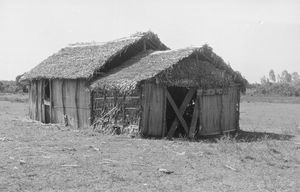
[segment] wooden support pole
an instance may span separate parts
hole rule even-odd
[[[220,108],[219,121],[219,129],[221,134],[223,134],[222,122],[223,114],[223,95],[220,96],[221,104]]]
[[[181,105],[179,109],[180,114],[183,115],[186,109],[188,104],[191,100],[193,96],[195,91],[197,90],[193,89],[190,89],[184,99],[184,100]],[[173,136],[177,128],[178,123],[178,119],[176,117],[172,124],[169,130],[168,135],[169,138]],[[167,88],[166,91],[167,92],[168,92]]]
[[[204,95],[197,95],[198,102],[199,102],[198,106],[198,110],[199,122],[199,127],[198,134],[200,134],[201,129],[202,131],[203,126],[201,125],[202,121],[202,107],[203,103],[201,103],[203,96]]]
[[[80,80],[76,79],[78,80],[75,80],[76,85],[75,86],[75,106],[76,110],[75,108],[76,112],[76,118],[77,128],[81,127],[80,126],[79,112],[78,105],[78,81]]]
[[[188,127],[186,122],[182,116],[184,114],[180,113],[180,112],[173,99],[167,90],[166,89],[166,94],[167,98],[169,101],[174,111],[177,116],[177,117],[185,130],[185,131],[188,135]]]
[[[139,111],[138,115],[139,113],[139,123],[138,128],[139,126],[139,132],[141,132],[143,126],[142,121],[143,123],[143,110],[144,112],[143,103],[144,103],[143,100],[143,93],[144,87],[142,84],[141,88],[140,88],[138,93],[139,93],[140,102],[139,105],[140,103]]]
[[[91,91],[90,94],[90,105],[89,103],[90,111],[90,125],[92,125],[94,121],[94,91]]]
[[[237,112],[236,117],[237,115],[236,126],[237,126],[236,128],[239,132],[240,128],[239,122],[240,116],[240,90],[241,89],[237,88]]]
[[[49,122],[52,123],[53,122],[52,117],[53,119],[52,111],[53,103],[52,99],[53,101],[52,91],[53,93],[52,86],[52,80],[49,80],[49,84],[50,96],[50,102],[49,109],[50,113],[49,111],[50,115],[50,119]]]
[[[123,95],[122,103],[120,107],[121,107],[122,111],[123,121],[122,119],[123,122],[122,123],[124,129],[126,125],[126,110],[125,112],[126,104],[125,105],[126,98],[126,94]],[[116,113],[115,118],[115,124],[117,124],[118,113],[117,115]]]
[[[41,116],[39,117],[41,117],[40,121],[43,123],[45,123],[45,112],[44,107],[45,109],[44,101],[45,85],[45,81],[47,80],[41,80],[39,86],[39,88],[41,96],[41,107],[40,112]]]
[[[35,110],[36,115],[35,120],[39,120],[37,121],[41,120],[39,118],[39,109],[38,111],[39,107],[38,108],[39,104],[39,98],[40,96],[38,90],[38,81],[33,81],[35,82],[36,96],[36,112]]]
[[[64,125],[67,126],[68,124],[68,120],[66,114],[65,104],[64,101],[65,97],[64,92],[64,88],[65,80],[62,80],[61,93],[62,93],[61,98],[62,96],[62,104],[63,112],[64,118],[63,116],[64,121]]]
[[[197,97],[196,100],[195,104],[192,118],[191,125],[189,132],[189,138],[193,139],[195,135],[195,131],[197,123],[199,116],[198,117],[199,111],[199,101]]]
[[[162,110],[162,116],[163,114],[162,121],[163,121],[162,124],[162,135],[160,136],[165,137],[167,129],[166,122],[166,106],[167,108],[166,101],[166,93],[167,89],[164,85],[163,87],[163,95]]]

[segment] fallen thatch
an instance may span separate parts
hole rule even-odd
[[[118,90],[121,92],[129,92],[137,88],[140,83],[144,81],[153,81],[170,86],[193,87],[228,86],[231,84],[240,84],[243,88],[245,85],[243,84],[244,78],[239,73],[232,70],[230,66],[225,63],[220,57],[215,54],[209,46],[206,45],[200,48],[191,47],[189,48],[175,50],[157,51],[150,51],[140,54],[124,63],[124,64],[112,70],[103,77],[94,82],[90,87],[95,90],[100,89],[112,90],[113,89]]]
[[[109,65],[115,65],[110,68],[114,67],[122,62],[122,56],[129,57],[133,56],[144,49],[163,50],[169,49],[162,43],[161,43],[157,35],[149,31],[150,32],[137,33],[129,37],[103,43],[98,43],[94,42],[90,43],[80,43],[74,44],[62,49],[58,52],[49,57],[23,76],[21,80],[29,80],[45,78],[48,79],[68,79],[91,78],[101,70],[105,68],[110,69]],[[128,55],[124,53],[129,52]]]

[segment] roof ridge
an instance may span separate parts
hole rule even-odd
[[[149,30],[150,31],[142,32],[137,32],[134,34],[128,36],[120,37],[122,38],[117,38],[113,40],[102,42],[94,41],[85,42],[81,42],[69,43],[67,47],[71,47],[70,48],[74,47],[78,47],[93,46],[99,46],[104,45],[108,43],[117,42],[132,39],[136,38],[137,39],[147,35],[155,34],[153,32]]]

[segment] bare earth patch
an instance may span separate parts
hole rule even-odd
[[[191,142],[184,140],[176,139],[172,141],[166,140],[131,138],[124,136],[114,136],[104,135],[87,130],[76,130],[57,125],[44,125],[26,118],[27,104],[14,102],[0,101],[0,191],[300,191],[299,185],[300,115],[300,104],[267,103],[251,102],[241,104],[241,128],[243,132],[234,137],[224,137]]]

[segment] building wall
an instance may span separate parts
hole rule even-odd
[[[196,127],[197,135],[195,136],[208,135],[214,135],[237,130],[239,127],[238,123],[239,121],[239,87],[227,87],[229,88],[217,89],[208,89],[204,90],[200,89],[197,90],[198,107],[199,111],[197,119],[197,129]],[[167,135],[166,131],[171,129],[166,127],[166,105],[167,101],[166,96],[166,87],[154,84],[144,84],[142,91],[142,123],[140,127],[141,132],[144,136],[163,137]],[[185,119],[189,129],[190,129],[192,117],[190,120]],[[176,95],[170,95],[175,99]]]
[[[51,80],[50,87],[50,98],[51,102],[50,107],[50,123],[54,123],[67,124],[75,128],[84,128],[90,126],[90,92],[86,85],[86,81],[82,80],[60,80]],[[30,85],[29,98],[29,114],[30,118],[35,120],[44,122],[45,118],[44,114],[45,108],[43,104],[44,84],[43,79],[38,81],[32,81]]]
[[[94,93],[93,101],[94,115],[96,120],[109,114],[109,125],[114,125],[123,127],[129,125],[139,126],[139,129],[142,135],[148,137],[163,137],[167,136],[167,131],[169,131],[170,127],[167,128],[166,116],[167,114],[166,109],[168,100],[166,96],[167,87],[153,83],[144,83],[139,90],[134,93],[135,94],[125,96],[112,91],[106,92],[103,90]],[[239,87],[227,87],[229,88],[203,89],[198,89],[196,98],[197,100],[198,106],[197,110],[199,110],[197,117],[196,129],[197,135],[195,136],[221,134],[226,132],[238,130],[239,112]],[[190,130],[192,118],[188,118],[190,120],[186,122]],[[176,93],[171,97],[176,100]],[[126,119],[131,119],[134,121],[129,121]],[[177,107],[179,108],[180,104],[179,102]],[[130,114],[129,111],[135,112]],[[114,110],[114,113],[109,113]]]
[[[93,93],[93,115],[95,119],[95,125],[100,127],[102,129],[106,129],[110,127],[120,127],[125,128],[129,126],[138,128],[142,135],[146,136],[161,137],[165,134],[165,112],[166,102],[165,91],[164,87],[151,83],[147,83],[142,85],[141,89],[136,90],[129,95],[125,95],[116,91],[112,91],[98,90]]]

